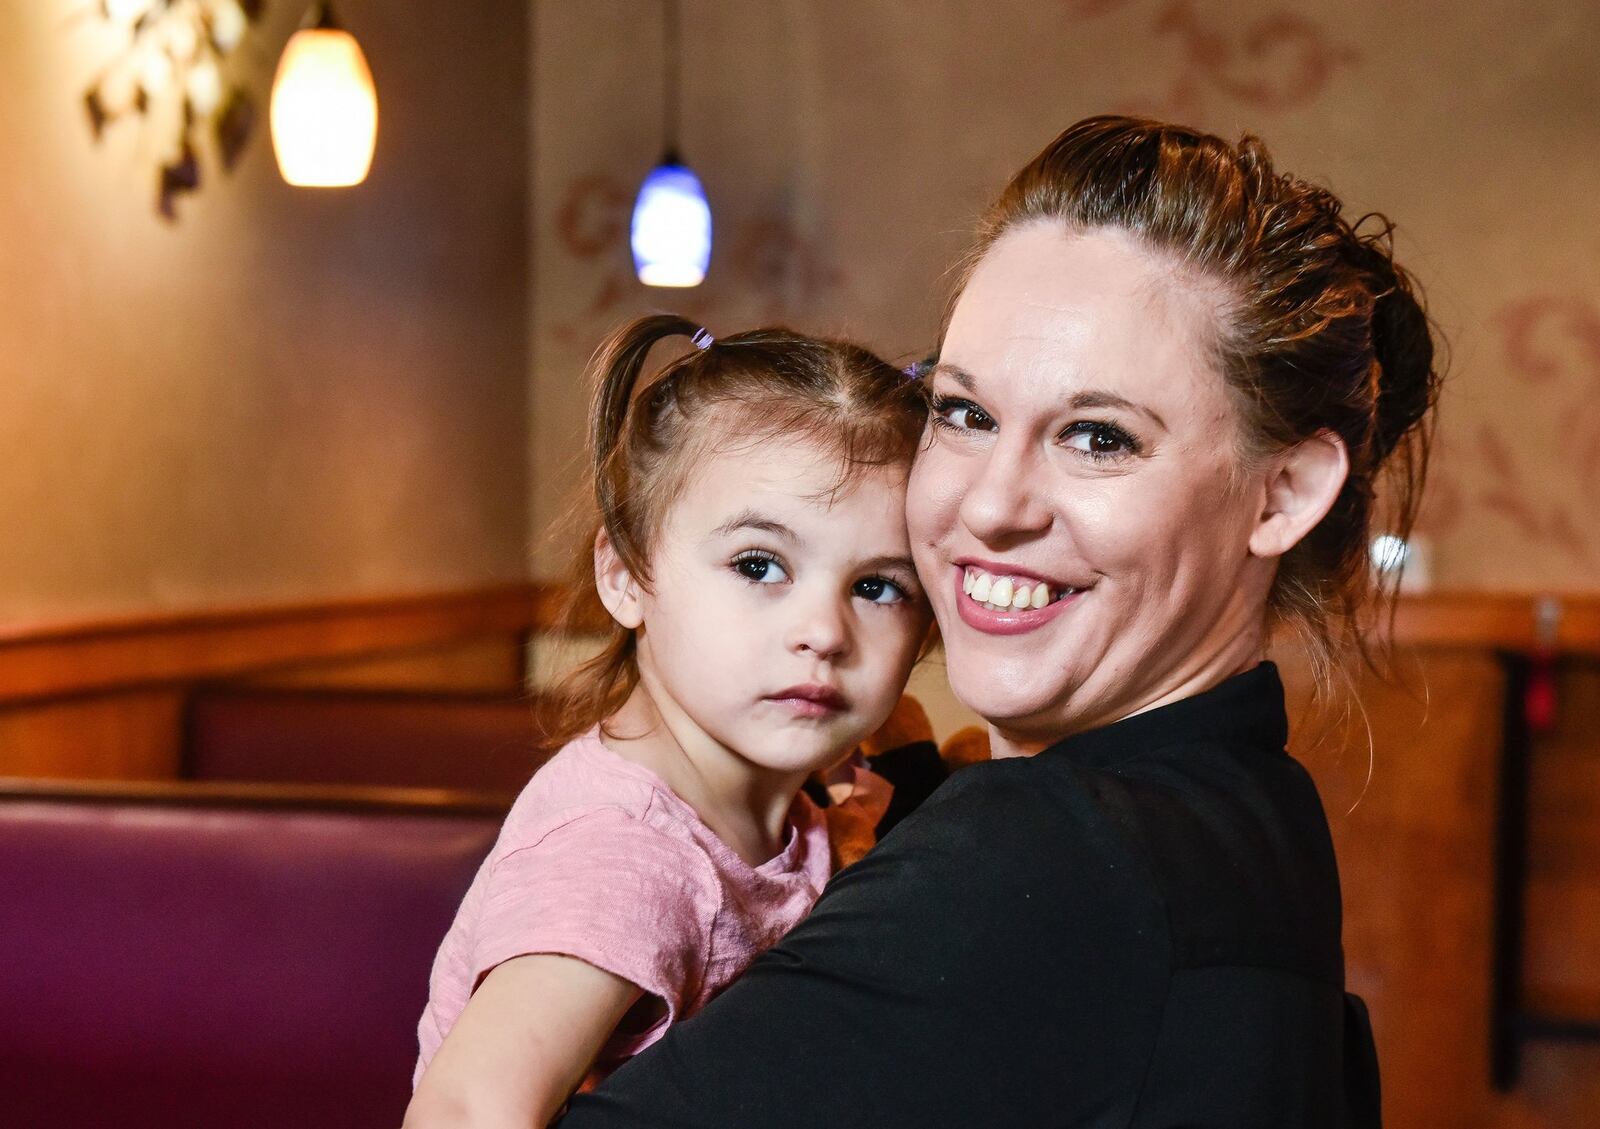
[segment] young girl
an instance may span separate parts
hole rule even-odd
[[[765,329],[715,341],[682,318],[655,315],[625,326],[601,350],[590,424],[593,487],[599,513],[593,551],[595,588],[614,621],[608,645],[565,688],[566,743],[524,789],[466,897],[434,964],[408,1127],[454,1124],[544,1125],[591,1070],[603,1073],[658,1038],[669,1023],[698,1009],[807,913],[830,873],[822,815],[800,790],[808,775],[838,761],[889,717],[930,624],[911,560],[904,519],[904,481],[922,426],[924,408],[914,382],[859,347]],[[633,392],[652,346],[671,336],[691,337],[695,347]]]

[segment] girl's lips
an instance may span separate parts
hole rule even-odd
[[[830,687],[814,684],[805,684],[784,689],[768,696],[768,700],[788,708],[797,716],[814,718],[825,717],[845,710],[848,706],[848,701],[840,692]]]
[[[963,568],[958,565],[953,570],[953,589],[958,614],[964,623],[975,630],[994,635],[1014,635],[1028,633],[1048,623],[1078,601],[1086,593],[1078,591],[1055,600],[1042,608],[1015,609],[1000,611],[974,601],[963,590]]]

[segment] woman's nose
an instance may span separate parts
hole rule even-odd
[[[1033,454],[1030,443],[1019,437],[1017,442],[998,441],[985,453],[968,483],[959,508],[962,524],[978,539],[987,543],[1002,543],[1019,536],[1042,532],[1051,522],[1050,508],[1043,502],[1040,487],[1045,466]]]
[[[789,628],[790,648],[797,652],[809,653],[818,658],[833,660],[845,654],[849,649],[850,635],[846,609],[835,597],[823,597],[806,600],[796,608],[796,617]]]

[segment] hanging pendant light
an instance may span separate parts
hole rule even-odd
[[[270,116],[271,135],[281,175],[288,184],[304,187],[347,187],[361,183],[368,175],[375,147],[378,119],[377,97],[369,67],[357,40],[337,23],[328,4],[319,2],[311,9],[302,28],[291,37],[280,59],[271,95]]]
[[[703,282],[709,263],[712,239],[712,220],[710,207],[699,179],[680,157],[677,144],[678,108],[678,0],[664,0],[665,30],[665,54],[663,107],[666,142],[662,158],[643,181],[632,213],[631,245],[638,281],[658,287],[693,287]]]

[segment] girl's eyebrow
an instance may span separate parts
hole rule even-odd
[[[798,544],[803,540],[793,529],[752,509],[746,509],[715,528],[708,539],[715,539],[743,530],[754,530],[768,533]],[[874,571],[889,569],[905,570],[915,575],[915,565],[909,556],[886,554],[857,562],[857,568]]]
[[[1102,389],[1085,389],[1075,393],[1068,399],[1068,407],[1075,411],[1108,408],[1123,410],[1144,416],[1164,431],[1170,430],[1162,417],[1154,410],[1111,391]],[[972,395],[977,395],[976,379],[972,373],[954,364],[941,361],[935,365],[930,375],[945,374]]]
[[[743,529],[747,529],[765,532],[789,541],[798,543],[802,540],[797,533],[786,525],[751,509],[745,509],[717,527],[710,534],[710,538],[719,538]]]
[[[885,555],[859,562],[858,567],[876,572],[888,570],[902,570],[915,575],[915,567],[913,561],[908,557],[901,556]]]

